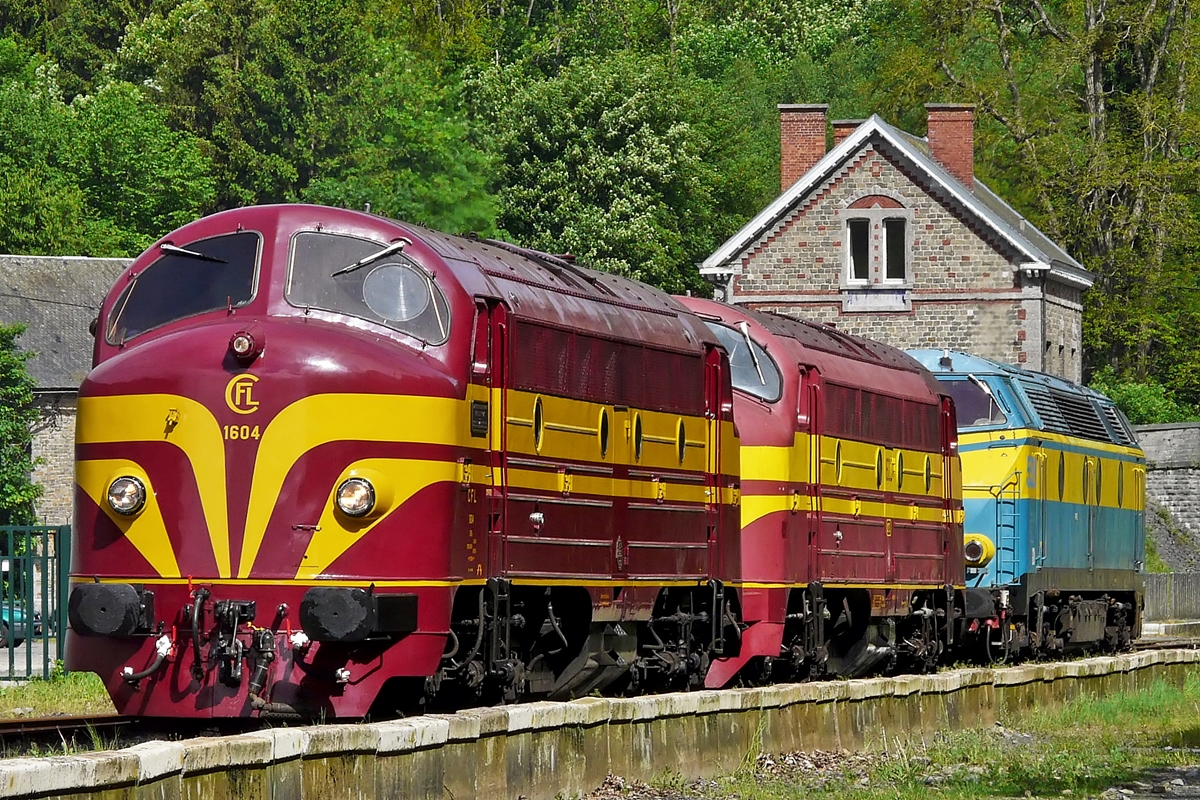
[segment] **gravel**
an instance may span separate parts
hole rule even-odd
[[[769,782],[796,786],[796,797],[817,796],[826,785],[844,790],[855,784],[865,789],[871,786],[871,772],[890,756],[883,753],[850,753],[844,750],[840,752],[797,752],[780,755],[761,755],[753,765],[752,778],[755,783]],[[651,784],[610,775],[601,787],[584,796],[584,800],[738,800],[742,797],[727,780],[700,779],[689,781],[677,775],[668,774]],[[1115,786],[1094,795],[1076,794],[1068,789],[1061,792],[1062,797],[1075,797],[1079,800],[1161,800],[1165,797],[1200,798],[1200,765],[1157,769],[1142,775],[1141,780]],[[934,768],[928,757],[908,756],[907,763],[917,771],[927,768],[923,781],[935,794],[943,784],[983,781],[988,770],[981,766],[960,764]],[[1026,747],[1035,743],[1033,736],[997,727],[996,732],[1007,747]]]

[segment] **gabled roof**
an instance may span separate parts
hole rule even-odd
[[[102,300],[130,260],[71,257],[0,256],[0,325],[24,324],[27,330],[16,340],[21,348],[35,355],[26,363],[38,391],[76,390],[91,367],[94,340],[88,327],[97,314]]]
[[[800,201],[829,178],[873,139],[881,141],[889,150],[921,172],[953,202],[994,231],[997,237],[1016,250],[1021,258],[1020,269],[1048,271],[1055,280],[1083,289],[1092,286],[1095,277],[1077,261],[976,178],[973,191],[962,183],[931,157],[927,141],[890,126],[877,115],[873,115],[831,150],[806,173],[704,261],[700,268],[701,274],[723,274],[736,271],[732,264],[761,236],[782,221]]]

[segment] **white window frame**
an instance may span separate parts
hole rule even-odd
[[[843,290],[861,290],[875,287],[891,290],[909,288],[912,284],[914,221],[912,210],[906,207],[896,208],[847,208],[839,209],[844,251],[839,287]],[[891,219],[901,219],[904,224],[904,251],[905,257],[903,278],[888,278],[886,273],[887,261],[887,236],[884,221]],[[853,220],[867,220],[870,239],[868,245],[869,269],[867,279],[854,278],[850,228]]]
[[[866,217],[853,216],[846,219],[844,225],[844,245],[846,252],[846,262],[843,274],[843,285],[847,286],[868,287],[871,281],[874,264],[874,259],[871,254],[872,237],[872,221]],[[860,278],[854,275],[854,257],[853,239],[851,234],[852,222],[866,222],[867,228],[867,276]]]
[[[900,213],[883,217],[880,223],[881,240],[880,259],[880,272],[881,282],[885,284],[906,286],[909,282],[909,275],[911,262],[912,238],[910,234],[911,224],[911,218]],[[902,223],[904,240],[901,250],[904,257],[902,275],[898,278],[889,277],[888,272],[890,248],[890,234],[887,223],[896,219]],[[889,209],[897,212],[904,209]]]

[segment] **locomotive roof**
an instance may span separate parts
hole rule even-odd
[[[925,349],[908,352],[938,376],[962,375],[999,375],[1010,379],[1020,388],[1029,406],[1036,415],[1040,428],[1067,435],[1074,435],[1129,446],[1137,445],[1129,422],[1111,400],[1104,395],[1089,388],[1049,374],[1033,371],[974,355],[954,351]]]
[[[448,234],[362,211],[306,204],[281,204],[233,209],[194,221],[168,236],[211,235],[212,230],[244,226],[250,230],[274,230],[281,246],[293,232],[316,230],[388,241],[403,236],[414,242],[404,253],[431,268],[440,266],[429,259],[440,260],[448,269],[437,270],[444,288],[457,283],[468,297],[482,296],[501,300],[509,306],[512,316],[578,332],[682,352],[699,352],[703,342],[716,343],[710,331],[663,291],[617,275],[599,272],[574,263],[569,257],[555,256],[499,241]],[[158,255],[154,247],[138,261]]]
[[[466,290],[473,294],[499,298],[507,303],[515,317],[570,330],[679,351],[697,351],[704,342],[715,342],[710,332],[690,316],[670,295],[656,288],[618,275],[596,271],[574,262],[573,257],[550,254],[493,239],[452,235],[406,224],[443,258],[472,268],[476,275],[455,271]]]
[[[903,351],[880,342],[838,330],[833,326],[762,311],[748,311],[762,326],[776,335],[796,340],[807,348],[818,350],[854,360],[870,362],[910,372],[920,372],[920,366]]]
[[[999,374],[1017,378],[1059,390],[1094,397],[1104,402],[1111,402],[1107,397],[1085,386],[1071,382],[1059,377],[1015,366],[983,357],[956,351],[940,349],[912,349],[907,353],[936,375]],[[942,363],[942,359],[949,359],[949,364]]]
[[[688,298],[681,301],[700,315],[714,315],[723,319],[744,318],[759,326],[768,334],[793,343],[797,350],[805,351],[805,362],[818,368],[826,378],[852,385],[866,386],[908,396],[924,394],[928,401],[943,393],[936,381],[921,364],[903,351],[883,343],[844,332],[828,325],[722,303],[717,301]],[[790,370],[795,370],[795,360],[779,365]],[[907,373],[907,379],[899,380],[896,372]]]

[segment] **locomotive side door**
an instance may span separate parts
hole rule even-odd
[[[507,471],[506,429],[508,393],[508,330],[507,309],[500,301],[477,299],[477,316],[472,369],[472,383],[481,382],[487,386],[487,462],[482,466],[487,475],[478,482],[486,496],[478,508],[487,529],[481,552],[477,554],[480,563],[485,565],[482,577],[503,576],[508,570],[505,550]],[[472,406],[472,426],[476,425],[475,415],[477,408]]]
[[[800,473],[789,476],[792,481],[803,483],[805,487],[794,500],[797,505],[798,528],[796,537],[789,537],[787,581],[791,583],[805,583],[816,578],[812,571],[815,564],[819,506],[819,442],[815,423],[816,401],[815,370],[800,364],[797,371],[799,376],[796,415],[796,437],[801,443],[801,458],[791,463]]]
[[[705,480],[705,492],[707,497],[706,522],[709,558],[709,575],[721,579],[729,579],[725,569],[735,566],[731,557],[734,553],[725,551],[738,537],[727,536],[724,526],[732,515],[725,513],[722,502],[722,421],[732,409],[732,400],[729,382],[728,362],[722,349],[707,346],[705,356],[705,390],[706,444],[707,458]]]
[[[815,367],[804,367],[800,377],[800,388],[801,402],[807,404],[808,452],[806,480],[809,486],[810,510],[808,514],[808,570],[803,579],[809,582],[820,582],[830,565],[822,565],[822,559],[830,560],[836,556],[822,556],[820,543],[823,526],[822,479],[822,432],[824,425],[823,398],[820,385],[820,373]]]
[[[963,493],[961,463],[958,451],[958,428],[955,408],[951,400],[943,396],[940,402],[939,417],[941,426],[942,474],[942,495],[943,507],[941,580],[948,585],[954,585],[964,578],[962,572],[965,564],[963,529],[964,512],[962,499]]]
[[[1098,465],[1097,459],[1085,455],[1083,469],[1083,502],[1086,515],[1087,549],[1087,567],[1090,572],[1094,569],[1096,508],[1095,507],[1098,502],[1098,483],[1097,479]]]

